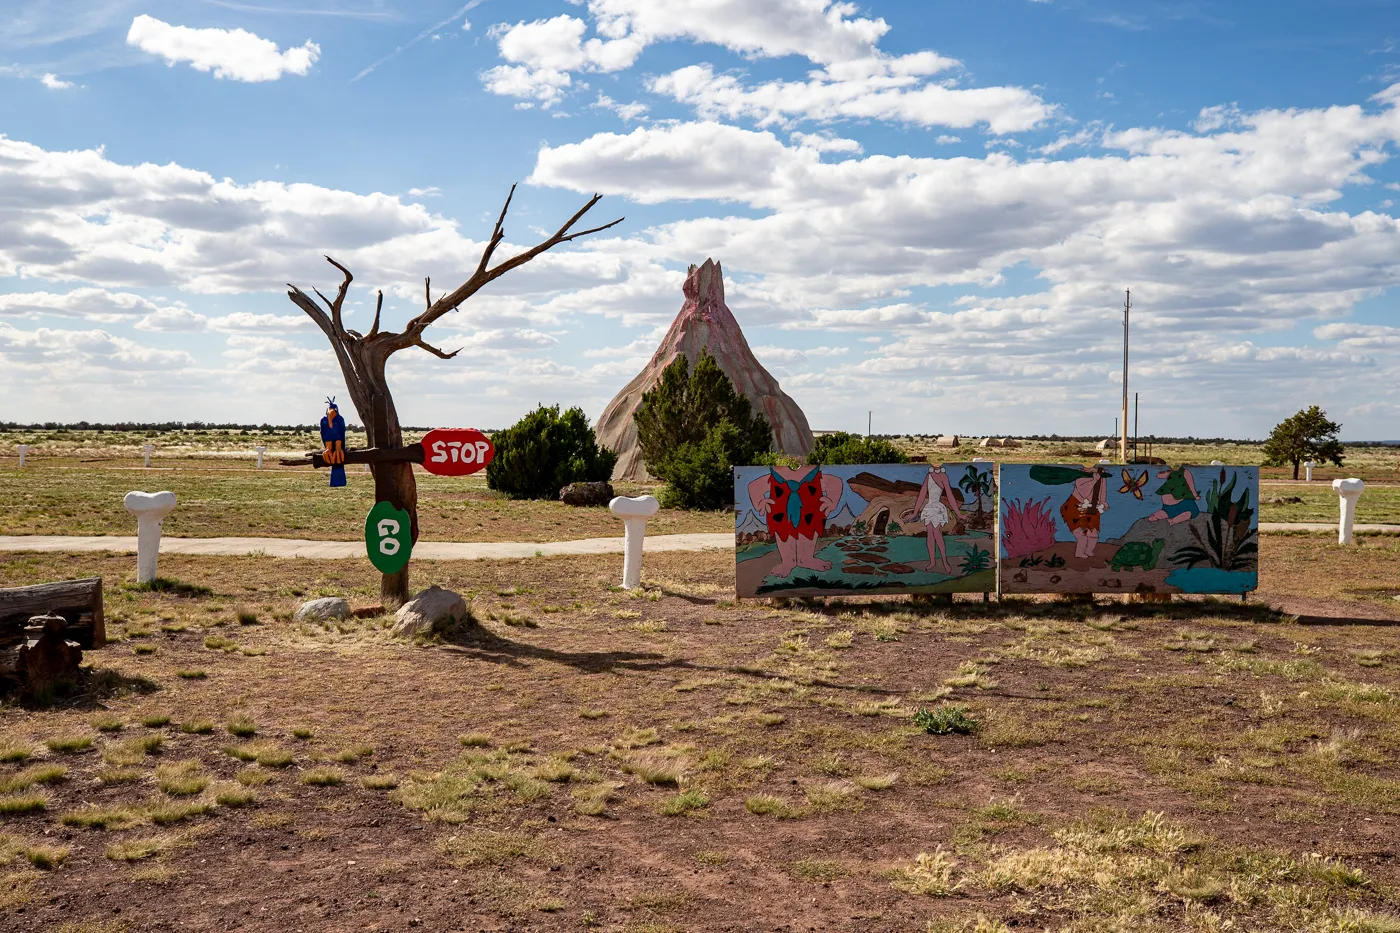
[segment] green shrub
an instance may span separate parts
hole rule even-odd
[[[890,442],[876,438],[865,438],[845,432],[834,432],[816,438],[814,449],[808,454],[807,463],[813,465],[850,465],[904,463],[909,462],[907,455]]]
[[[913,715],[913,723],[925,732],[938,735],[951,734],[969,734],[977,731],[979,724],[965,705],[945,704],[931,710],[923,706]]]
[[[577,482],[597,482],[609,480],[617,458],[616,452],[598,446],[595,434],[582,410],[575,407],[561,413],[559,406],[541,406],[507,429],[493,435],[494,456],[486,471],[488,486],[515,499],[556,499],[563,486]]]
[[[753,414],[748,399],[738,392],[712,356],[704,351],[692,371],[683,353],[664,369],[657,384],[643,395],[634,417],[638,433],[638,443],[649,472],[667,483],[660,496],[667,507],[717,510],[733,501],[733,466],[752,464],[769,454],[774,440],[771,427],[763,414]]]

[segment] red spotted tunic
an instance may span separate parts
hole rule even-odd
[[[767,517],[767,530],[780,540],[787,540],[794,537],[817,538],[825,533],[825,517],[821,507],[822,489],[822,475],[819,468],[815,468],[799,481],[787,481],[770,469],[769,495],[773,502]]]

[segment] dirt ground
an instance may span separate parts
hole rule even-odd
[[[92,670],[76,695],[0,708],[0,759],[0,804],[0,928],[17,931],[670,931],[1253,930],[1396,931],[1400,796],[1400,540],[1376,536],[1346,551],[1321,536],[1265,536],[1261,592],[1249,602],[1085,603],[959,597],[951,606],[894,598],[781,604],[733,600],[733,556],[725,552],[649,554],[643,590],[620,592],[617,556],[415,564],[415,589],[436,582],[466,595],[479,624],[430,645],[395,640],[372,605],[378,579],[361,563],[163,556],[161,573],[182,585],[154,592],[131,587],[132,557],[11,554],[0,560],[0,587],[100,572],[107,584],[110,646],[87,654]],[[293,623],[289,614],[303,598],[334,593],[367,611],[339,623]],[[971,724],[966,734],[927,732],[930,721]]]

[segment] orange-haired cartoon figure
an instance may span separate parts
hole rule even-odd
[[[801,468],[771,467],[768,474],[752,481],[746,489],[757,515],[766,520],[768,531],[774,536],[781,560],[769,575],[776,577],[788,577],[799,567],[820,572],[831,569],[830,562],[816,557],[817,542],[824,533],[826,520],[836,508],[842,496],[842,479],[823,473],[819,466]]]

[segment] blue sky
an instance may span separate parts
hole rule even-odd
[[[818,428],[862,429],[873,404],[877,432],[1107,433],[1117,412],[1121,290],[1134,289],[1136,342],[1131,389],[1142,393],[1143,433],[1257,436],[1298,407],[1321,403],[1352,438],[1400,437],[1399,177],[1400,1],[1306,3],[736,0],[486,0],[476,3],[310,0],[294,3],[9,0],[0,6],[0,365],[7,372],[0,420],[161,420],[312,421],[324,395],[343,391],[331,353],[285,297],[285,282],[329,290],[339,279],[319,256],[329,253],[356,271],[351,320],[366,325],[374,288],[385,288],[390,323],[420,308],[423,275],[445,290],[466,278],[509,185],[523,182],[507,225],[508,243],[527,247],[598,190],[597,220],[627,219],[608,234],[556,252],[497,282],[435,328],[437,345],[464,352],[450,362],[403,350],[390,371],[406,423],[502,426],[539,402],[579,404],[593,417],[645,362],[680,305],[684,267],[711,256],[724,264],[728,299],[757,353]]]

